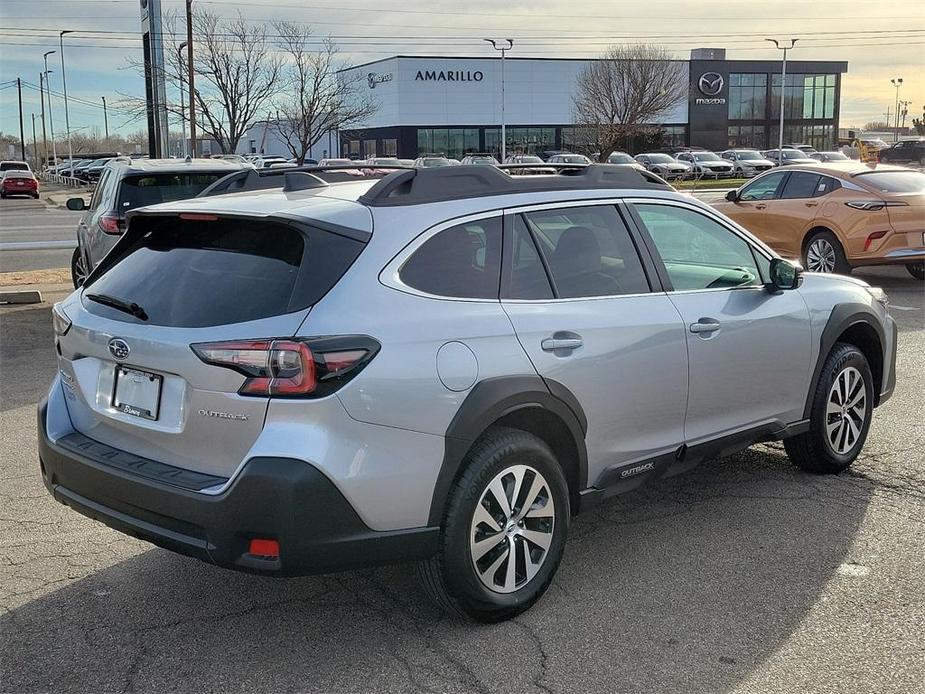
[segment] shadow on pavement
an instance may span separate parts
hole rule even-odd
[[[0,371],[4,376],[0,379],[0,412],[36,403],[44,397],[56,372],[57,366],[50,306],[24,309],[5,309],[0,315]]]
[[[817,600],[835,570],[845,559],[868,502],[868,492],[836,478],[813,477],[793,469],[778,446],[761,446],[605,504],[573,522],[565,559],[549,592],[536,607],[513,622],[490,626],[467,624],[443,615],[428,604],[408,565],[322,577],[271,579],[227,572],[156,548],[111,566],[5,614],[0,620],[4,643],[2,689],[13,691],[181,690],[186,691],[601,691],[720,692],[736,687],[787,639]]]

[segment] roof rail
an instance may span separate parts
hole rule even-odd
[[[409,170],[408,166],[388,165],[371,165],[359,161],[356,165],[320,166],[312,165],[290,168],[263,169],[245,168],[231,173],[221,178],[200,192],[196,197],[206,197],[239,192],[276,189],[282,188],[285,193],[322,187],[320,183],[352,181],[358,179],[358,172],[367,172],[368,177],[381,177],[385,171],[402,170]],[[307,185],[305,180],[296,177],[290,185],[289,174],[306,174],[317,180],[313,185]]]
[[[640,189],[671,190],[671,185],[650,172],[623,165],[592,164],[579,167],[572,165],[563,168],[559,176],[512,176],[496,166],[465,166],[407,170],[394,172],[381,179],[359,198],[359,202],[371,206],[399,206],[456,200],[468,197],[563,190],[598,189]],[[521,170],[528,167],[523,163],[504,167]],[[534,165],[538,168],[560,168],[545,163]]]

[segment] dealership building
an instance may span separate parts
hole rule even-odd
[[[469,152],[500,152],[501,94],[501,62],[499,58],[396,56],[345,69],[341,78],[356,80],[359,88],[378,102],[378,109],[372,117],[339,132],[341,157],[394,156],[408,158],[435,151],[457,159]],[[725,60],[725,49],[693,49],[690,60],[678,61],[689,86],[687,96],[658,122],[662,147],[686,145],[718,150],[734,147],[766,149],[777,145],[782,66],[779,61]],[[577,78],[590,61],[586,59],[534,58],[505,58],[505,120],[508,152],[536,153],[551,150],[580,150],[580,131],[573,126],[573,96]],[[847,71],[847,62],[788,60],[784,94],[784,142],[809,143],[818,148],[833,148],[837,137],[842,74]]]

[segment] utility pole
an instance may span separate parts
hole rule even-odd
[[[64,102],[65,107],[66,131],[68,144],[69,166],[73,168],[73,155],[71,141],[71,135],[69,123],[69,116],[65,66],[65,60],[63,48],[63,35],[73,32],[67,30],[59,32],[59,49],[61,62]]]
[[[904,130],[905,128],[905,121],[908,114],[908,107],[913,102],[909,101],[900,101],[899,104],[902,110],[901,111],[902,120],[901,121],[900,128]]]
[[[786,80],[787,51],[793,49],[798,39],[795,38],[786,40],[790,42],[790,46],[783,46],[781,41],[774,39],[764,39],[775,44],[776,48],[783,51],[782,69],[781,76],[780,105],[779,128],[778,157],[778,162],[780,162],[782,157],[781,150],[783,149],[784,129],[784,119]]]
[[[21,139],[21,157],[22,161],[26,161],[25,150],[24,130],[23,125],[22,99],[21,82],[20,78],[17,78],[18,101],[19,109],[20,141]]]
[[[501,163],[504,163],[506,156],[506,133],[505,110],[505,72],[504,68],[505,62],[505,53],[513,48],[513,39],[507,38],[501,40],[507,42],[506,46],[500,45],[493,39],[483,39],[487,42],[491,44],[494,49],[501,52],[501,148],[500,152]]]
[[[899,132],[899,92],[903,82],[903,78],[901,77],[891,79],[891,82],[895,88],[895,108],[894,112],[895,116],[894,138],[894,142],[898,142]]]
[[[40,88],[41,110],[41,116],[43,135],[43,161],[42,170],[48,165],[47,154],[48,149],[47,144],[47,137],[45,123],[44,87],[44,73],[40,73]]]
[[[186,135],[185,109],[183,79],[183,59],[182,50],[189,44],[184,41],[178,47],[177,51],[178,55],[180,79],[178,80],[180,93],[181,118],[182,148],[181,154],[185,157],[188,153]]]
[[[39,171],[43,170],[39,163],[38,157],[37,140],[36,135],[35,118],[35,114],[33,113],[31,114],[32,120],[33,144],[33,164],[38,172]]]
[[[108,117],[106,101],[105,95],[101,97],[102,101],[104,118],[105,138],[105,147],[107,151],[110,149],[109,138],[108,121]]]
[[[51,134],[53,157],[55,161],[55,165],[57,163],[56,144],[53,123],[53,111],[51,94],[49,73],[53,72],[47,68],[47,57],[57,51],[49,51],[44,53],[43,57],[45,66],[45,85],[48,92],[49,124]],[[71,173],[69,169],[69,174]]]
[[[197,139],[195,108],[195,90],[193,57],[192,16],[192,0],[186,0],[187,38],[186,44],[187,54],[189,106],[191,155],[194,159],[197,154],[196,137]]]

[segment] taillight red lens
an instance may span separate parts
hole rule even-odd
[[[205,363],[235,370],[247,377],[237,392],[242,395],[272,397],[321,397],[329,394],[353,377],[378,351],[379,343],[365,336],[348,337],[300,340],[289,338],[267,339],[191,344],[194,353]]]
[[[121,235],[124,231],[124,221],[116,215],[112,214],[105,214],[100,217],[98,221],[98,225],[103,232],[110,235]]]

